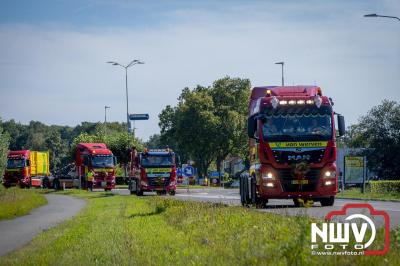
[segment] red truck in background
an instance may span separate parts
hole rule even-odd
[[[49,152],[44,152],[25,150],[19,150],[17,151],[9,151],[7,157],[7,163],[3,180],[3,185],[7,188],[11,186],[18,185],[22,188],[37,187],[49,188],[50,187],[57,186],[57,180],[50,176],[49,163]]]
[[[243,205],[251,204],[264,206],[268,203],[268,199],[292,199],[297,207],[304,200],[320,201],[322,206],[333,206],[335,196],[338,191],[338,174],[336,164],[336,144],[335,113],[332,108],[333,100],[322,94],[321,88],[316,86],[270,86],[253,88],[249,105],[248,129],[250,165],[248,174],[240,176],[240,191],[241,201]],[[338,124],[338,136],[342,136],[345,132],[344,117],[336,113]]]
[[[143,192],[148,192],[155,191],[159,194],[164,194],[168,193],[175,196],[177,180],[177,169],[179,166],[179,156],[169,149],[164,149],[146,150],[143,152],[137,152],[136,149],[132,149],[131,154],[131,158],[129,174],[129,189],[131,194],[135,194],[142,197]]]
[[[105,190],[105,191],[109,191],[115,187],[116,165],[116,158],[106,145],[102,143],[80,143],[76,145],[75,163],[76,169],[76,173],[81,183],[81,188],[87,188],[87,175],[88,171],[93,171],[94,175],[93,188],[101,188]]]

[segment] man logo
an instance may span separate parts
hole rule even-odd
[[[308,161],[312,158],[311,157],[310,155],[288,155],[288,161],[297,161],[304,160]]]

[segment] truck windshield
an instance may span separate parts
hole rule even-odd
[[[295,114],[278,114],[276,115],[267,115],[262,118],[263,125],[262,127],[263,139],[266,141],[299,141],[306,140],[304,141],[317,140],[329,140],[332,136],[332,129],[331,116],[328,114],[312,114],[308,115],[302,114],[301,115]]]
[[[21,168],[25,167],[25,160],[23,159],[17,159],[9,158],[7,162],[7,168],[11,168],[9,169],[16,168]]]
[[[173,158],[172,154],[160,155],[143,154],[142,157],[141,163],[143,167],[156,166],[172,166],[173,164]]]
[[[110,168],[114,167],[114,163],[113,156],[111,155],[94,155],[96,156],[92,156],[92,166],[95,168],[100,168],[105,167]]]

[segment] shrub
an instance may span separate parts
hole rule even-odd
[[[370,191],[373,193],[400,193],[400,180],[385,180],[383,181],[371,181],[370,184]]]

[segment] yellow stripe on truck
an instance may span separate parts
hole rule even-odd
[[[326,147],[328,142],[326,141],[310,141],[308,142],[273,142],[269,143],[270,147],[273,148],[321,148]]]
[[[146,173],[160,173],[171,172],[171,168],[148,168],[147,170],[146,168]]]

